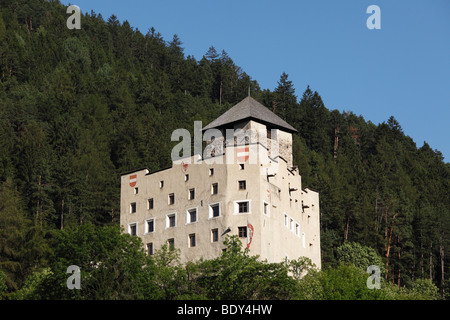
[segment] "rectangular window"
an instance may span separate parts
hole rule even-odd
[[[138,194],[138,187],[135,187],[134,190],[134,194]]]
[[[268,127],[266,127],[267,137],[267,139],[272,139],[272,133],[270,128]]]
[[[195,189],[193,188],[191,189],[189,189],[188,199],[191,200],[195,199]]]
[[[130,224],[129,227],[129,234],[133,236],[136,236],[137,234],[137,227],[136,223],[132,223],[134,224]]]
[[[151,198],[149,199],[148,200],[148,209],[153,209],[154,207],[154,200],[155,199]]]
[[[148,219],[150,220],[146,220],[146,225],[147,229],[146,232],[154,232],[154,219]]]
[[[169,250],[173,251],[175,247],[174,240],[174,238],[170,238],[167,243],[168,243]]]
[[[130,213],[136,213],[136,203],[131,203],[130,206]]]
[[[244,164],[239,164],[240,166],[240,170],[244,170]]]
[[[218,242],[219,238],[219,234],[218,229],[212,229],[211,232],[211,242]]]
[[[294,231],[294,222],[292,218],[290,219],[290,223],[289,227],[291,231]]]
[[[209,171],[209,176],[215,175],[214,174],[214,168],[210,168]]]
[[[238,227],[238,236],[241,238],[246,238],[247,236],[247,227],[245,226],[240,226],[242,227]]]
[[[213,204],[209,205],[209,218],[215,218],[220,216],[220,207],[219,203],[215,203],[217,204]]]
[[[197,221],[197,209],[195,208],[193,209],[187,210],[187,223],[192,223]]]
[[[238,181],[238,184],[239,190],[245,190],[246,188],[246,181],[244,180],[240,180],[242,181]]]
[[[297,223],[296,222],[295,229],[295,234],[298,236],[300,236],[300,225]]]
[[[167,215],[166,218],[166,228],[171,228],[176,226],[176,215],[175,213],[173,214]]]
[[[161,189],[162,188],[164,187],[164,181],[160,181],[160,185],[159,183]]]
[[[288,226],[288,217],[285,213],[284,215],[284,223],[287,228]]]
[[[195,247],[196,245],[196,238],[195,234],[190,234],[189,237],[189,247]]]
[[[170,194],[169,193],[168,200],[168,204],[171,205],[175,203],[175,198],[174,193]]]
[[[185,181],[188,181],[189,179],[189,174],[185,174]]]
[[[245,213],[249,212],[249,206],[247,201],[243,201],[245,202],[238,202],[238,212],[241,213]]]
[[[147,246],[147,254],[149,255],[153,255],[153,243],[148,243]]]
[[[211,190],[211,194],[218,194],[218,183],[213,183],[212,186]]]

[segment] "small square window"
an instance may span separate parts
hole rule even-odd
[[[246,188],[246,181],[244,180],[240,180],[242,181],[238,181],[239,190],[245,190]]]
[[[174,193],[170,194],[169,193],[168,200],[168,204],[171,205],[175,203],[175,198]]]
[[[249,205],[248,201],[244,201],[242,202],[238,202],[238,212],[241,213],[248,213],[249,211]]]
[[[218,194],[218,183],[213,183],[212,186],[211,190],[211,194]]]
[[[196,235],[194,234],[190,234],[189,237],[189,245],[190,249],[191,247],[195,247],[196,245]]]
[[[211,242],[218,242],[219,238],[219,234],[218,229],[212,229],[211,232]]]
[[[244,164],[239,164],[240,168],[240,170],[244,170]]]
[[[130,213],[136,213],[136,203],[131,203],[130,206]]]
[[[149,199],[148,200],[148,209],[153,209],[154,207],[154,200],[155,199],[151,198]]]
[[[191,189],[189,189],[188,199],[191,200],[195,199],[195,189],[193,188]]]
[[[242,227],[238,227],[238,236],[241,238],[246,238],[247,236],[247,227],[245,226],[240,226]]]
[[[138,187],[135,187],[134,190],[134,194],[138,194]]]

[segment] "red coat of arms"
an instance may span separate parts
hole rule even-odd
[[[137,175],[131,175],[129,179],[130,179],[129,182],[130,186],[133,187],[136,185],[137,181]]]
[[[237,148],[237,158],[238,162],[242,163],[247,161],[249,157],[249,147],[246,147],[242,148]]]

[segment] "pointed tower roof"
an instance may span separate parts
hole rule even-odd
[[[252,119],[257,121],[292,133],[297,132],[297,130],[252,97],[248,96],[216,119],[203,128],[203,130],[218,128],[240,121],[248,119]]]

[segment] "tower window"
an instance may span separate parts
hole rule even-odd
[[[129,227],[129,234],[133,236],[136,236],[137,234],[137,227],[136,223],[132,223],[134,224],[130,224]]]
[[[167,228],[171,228],[176,226],[176,215],[175,213],[173,214],[167,215],[166,218],[166,226]]]
[[[148,209],[153,209],[154,207],[154,200],[155,199],[151,198],[149,199],[148,200]]]
[[[211,194],[218,194],[218,183],[213,183],[212,186],[211,190]]]
[[[190,234],[189,237],[189,247],[195,247],[196,245],[196,235],[194,234]]]
[[[175,198],[174,193],[170,194],[169,193],[168,200],[168,204],[170,205],[174,204],[175,200]]]
[[[240,180],[242,181],[238,181],[239,190],[245,190],[246,188],[246,180]]]
[[[191,209],[187,211],[187,221],[185,222],[189,223],[192,223],[197,221],[197,209],[195,208],[193,209]]]
[[[242,227],[238,227],[238,236],[241,238],[246,238],[247,236],[247,227],[245,226],[240,226]]]
[[[219,234],[218,229],[212,229],[211,232],[211,242],[218,242],[219,238]]]
[[[188,199],[191,200],[193,200],[195,197],[195,189],[193,188],[191,189],[189,189]]]

